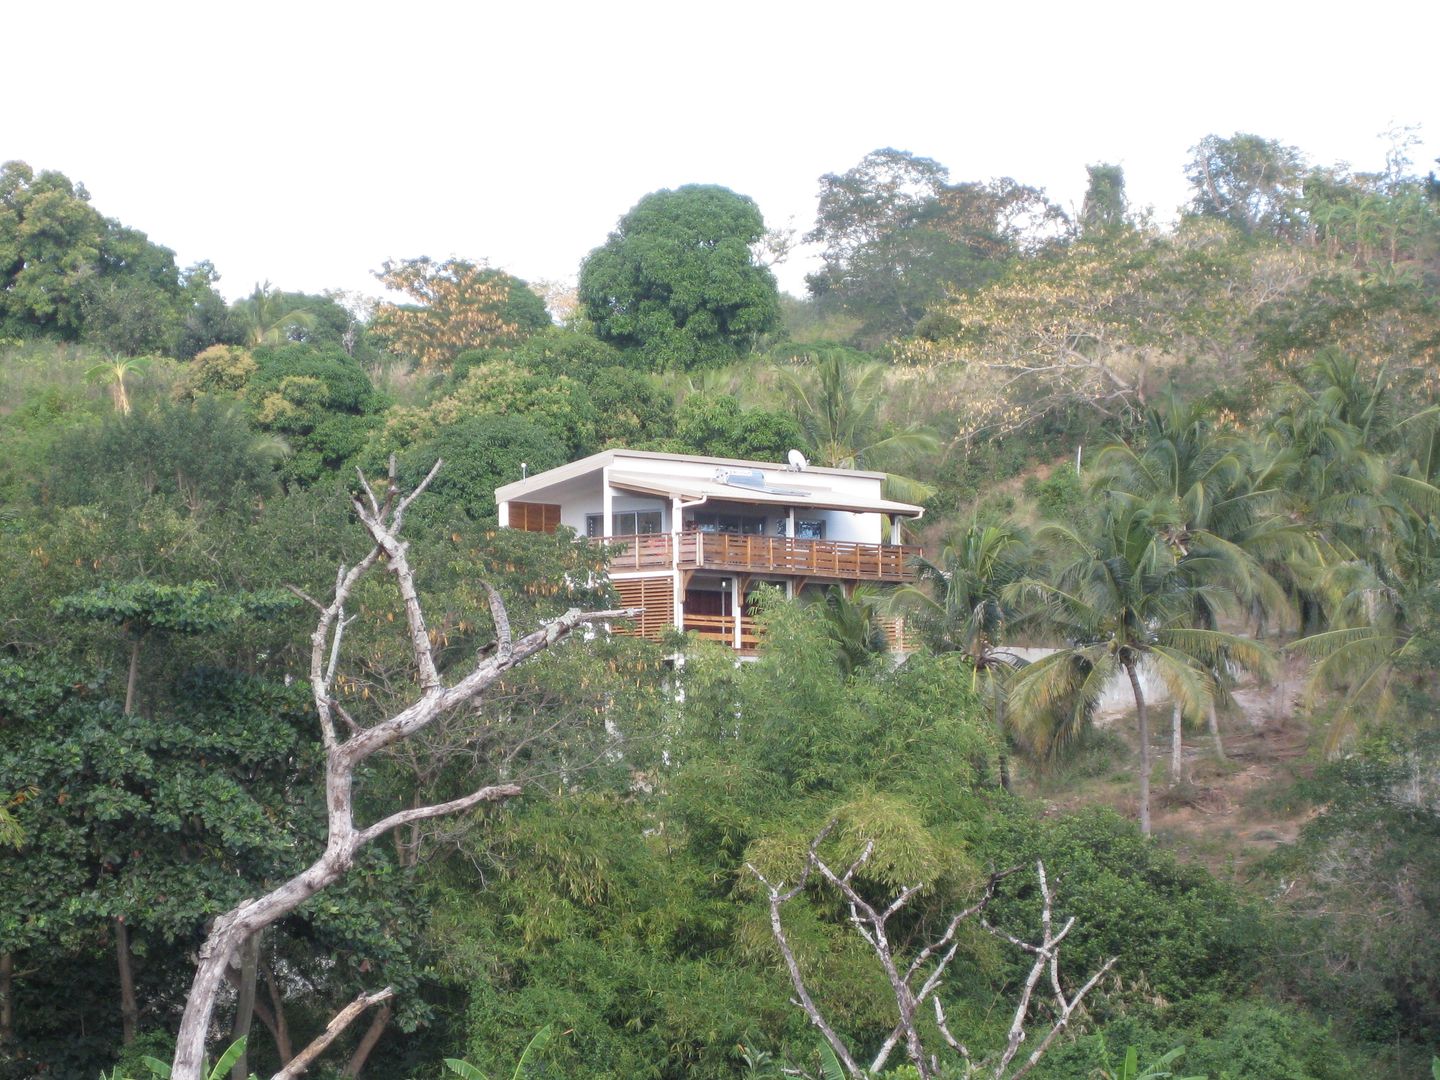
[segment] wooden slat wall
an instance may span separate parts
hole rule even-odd
[[[510,502],[509,507],[509,526],[523,531],[554,533],[560,524],[561,507],[557,504],[548,504],[517,502]]]
[[[632,621],[617,624],[615,632],[619,634],[633,634],[657,641],[665,629],[673,625],[673,578],[666,576],[618,580],[611,582],[619,596],[622,607],[644,607],[644,612]]]

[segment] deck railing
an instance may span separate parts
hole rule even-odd
[[[910,566],[911,558],[922,553],[921,547],[715,533],[685,532],[677,538],[668,533],[607,537],[602,541],[618,549],[609,562],[612,571],[678,568],[778,573],[788,575],[829,577],[843,580],[910,581],[916,576]]]
[[[714,641],[727,647],[735,647],[735,637],[736,621],[733,615],[696,615],[687,613],[684,620],[685,632],[694,632],[704,640]],[[740,632],[739,647],[740,651],[753,651],[758,647],[760,636],[756,623],[752,618],[741,616],[740,621]]]
[[[913,652],[921,647],[921,639],[915,628],[902,617],[892,616],[880,616],[878,621],[885,634],[888,647],[893,652]]]

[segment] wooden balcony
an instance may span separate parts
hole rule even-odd
[[[734,534],[687,532],[676,538],[667,533],[603,538],[604,543],[621,549],[610,559],[611,572],[680,568],[820,577],[846,581],[904,582],[916,580],[909,560],[923,551],[919,546],[870,544],[841,541],[812,540]]]
[[[921,646],[920,637],[911,624],[901,617],[887,616],[880,616],[878,620],[885,634],[888,647],[894,653],[908,653],[918,650]]]
[[[696,615],[687,612],[684,619],[684,631],[695,633],[704,640],[712,641],[731,648],[735,647],[735,617],[727,615]],[[921,647],[918,636],[900,617],[882,617],[878,620],[884,631],[889,649],[895,653],[910,653]],[[739,651],[745,653],[756,652],[763,637],[754,619],[741,616],[740,623]]]
[[[685,632],[694,632],[702,639],[715,642],[724,646],[734,648],[736,621],[734,616],[722,615],[695,615],[687,613],[684,619]],[[760,639],[760,634],[753,618],[741,616],[740,621],[739,651],[749,653],[757,650]]]

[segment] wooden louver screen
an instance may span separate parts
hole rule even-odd
[[[554,533],[560,524],[561,507],[557,504],[548,504],[517,502],[510,502],[509,507],[509,526],[516,529],[533,532]]]
[[[623,607],[644,607],[643,613],[630,621],[616,624],[615,633],[636,635],[658,641],[664,630],[673,625],[673,579],[668,576],[619,580],[612,582]]]

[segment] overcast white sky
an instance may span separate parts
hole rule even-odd
[[[1435,81],[1440,2],[1408,0],[1367,7],[1269,2],[1032,3],[978,6],[957,2],[736,2],[484,3],[152,2],[8,3],[0,22],[5,52],[0,157],[61,171],[89,187],[95,207],[174,249],[181,264],[212,259],[232,299],[266,278],[285,290],[378,289],[370,273],[389,257],[483,258],[528,280],[573,278],[580,261],[645,192],[686,183],[719,183],[756,198],[770,225],[811,226],[819,175],[852,167],[867,151],[888,145],[938,159],[958,181],[1005,176],[1042,186],[1067,209],[1083,196],[1086,163],[1122,163],[1132,201],[1168,217],[1185,197],[1186,150],[1208,133],[1252,132],[1297,146],[1314,162],[1380,169],[1386,144],[1376,135],[1397,124],[1421,125],[1416,167],[1425,172],[1440,153],[1440,96]],[[805,259],[780,268],[782,286],[801,292]]]

